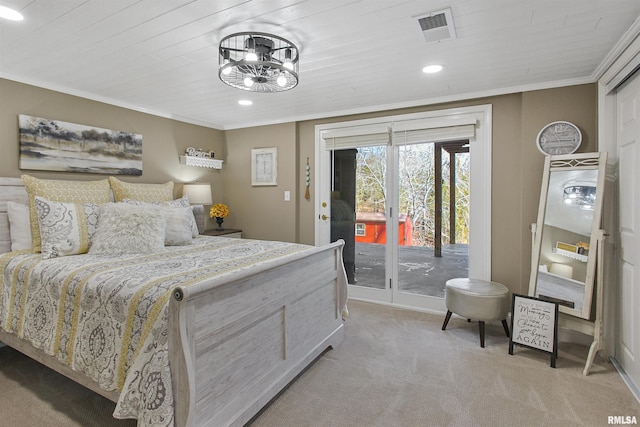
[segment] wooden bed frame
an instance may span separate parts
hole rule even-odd
[[[177,287],[170,302],[169,337],[169,355],[172,377],[176,426],[212,426],[243,425],[250,420],[300,373],[326,350],[339,344],[344,338],[342,312],[346,302],[346,276],[342,260],[343,241],[298,254],[294,260],[267,263],[257,271],[244,271],[224,280],[214,278],[187,288]],[[96,383],[22,340],[0,328],[0,341],[115,402],[119,393],[102,390]],[[9,225],[5,206],[8,200],[27,203],[26,192],[20,178],[0,178],[0,254],[10,251]]]

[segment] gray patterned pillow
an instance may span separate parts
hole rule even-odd
[[[130,199],[125,199],[121,201],[125,203],[137,205],[150,204],[158,206],[175,207],[189,207],[192,209],[189,200],[187,196],[183,196],[182,198],[170,201],[148,202]],[[195,217],[192,210],[190,219],[190,224],[192,237],[197,237],[199,234],[198,226]]]
[[[164,212],[153,205],[144,205],[140,206],[122,203],[109,203],[101,206],[98,224],[89,253],[96,255],[118,255],[138,253],[151,253],[161,251],[164,247],[165,230],[167,218]]]
[[[41,241],[41,251],[43,259],[47,259],[84,253],[88,252],[98,222],[99,208],[98,204],[88,203],[81,204],[77,203],[54,202],[35,195],[34,201],[38,218]]]

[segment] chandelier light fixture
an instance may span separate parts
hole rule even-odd
[[[282,92],[293,88],[299,83],[298,70],[299,50],[293,43],[281,37],[266,33],[256,32],[243,32],[232,34],[222,39],[219,46],[219,78],[228,85],[240,89],[253,92]]]

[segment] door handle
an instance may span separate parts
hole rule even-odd
[[[325,221],[329,218],[327,216],[323,214],[321,217],[322,220]]]

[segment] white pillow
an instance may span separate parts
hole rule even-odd
[[[71,255],[86,253],[89,248],[98,223],[99,205],[92,203],[70,203],[50,201],[36,195],[34,201],[38,218],[41,241],[41,247],[42,259],[47,259]]]
[[[10,201],[7,201],[7,210],[10,228],[11,251],[17,250],[30,249],[32,248],[32,241],[29,210],[29,205]]]
[[[108,203],[101,206],[98,226],[89,253],[96,255],[118,255],[140,253],[151,253],[160,251],[164,248],[165,230],[167,218],[163,211],[152,205],[144,205],[140,206],[122,203]]]
[[[199,234],[198,226],[195,218],[195,214],[187,196],[183,196],[182,198],[177,199],[167,202],[158,202],[163,203],[171,207],[189,207],[191,210],[191,214],[190,223],[191,227],[192,237],[197,237]]]
[[[166,202],[169,206],[176,207],[190,207],[191,205],[187,196],[186,196],[181,197],[181,198]]]
[[[179,246],[193,244],[193,239],[192,232],[193,212],[190,207],[160,207],[167,217],[167,222],[165,230],[165,238],[164,243],[168,246]]]

